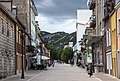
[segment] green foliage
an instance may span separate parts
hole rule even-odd
[[[53,55],[53,59],[56,60],[58,59],[57,56],[58,53],[57,50],[54,50]]]
[[[49,50],[53,50],[53,45],[48,43],[47,42],[47,47]]]
[[[62,52],[61,56],[61,60],[65,61],[67,64],[68,60],[69,60],[73,58],[73,51],[71,47],[66,47]]]
[[[57,56],[59,60],[61,60],[62,50],[59,50]]]
[[[49,32],[41,31],[41,35],[42,35],[43,40],[47,43],[47,48],[51,51],[51,56],[52,56],[52,59],[56,59],[57,60],[57,59],[60,59],[60,60],[68,60],[69,59],[72,58],[73,55],[70,53],[69,52],[71,52],[71,51],[69,51],[67,52],[67,51],[65,51],[67,49],[68,51],[69,49],[66,48],[66,49],[64,49],[65,52],[63,52],[64,45],[68,44],[69,42],[73,42],[74,41],[75,42],[76,41],[76,32],[74,32],[70,34],[64,32],[49,33]],[[65,53],[65,56],[64,53]],[[67,54],[68,53],[68,54]]]
[[[50,32],[41,31],[42,37],[44,40],[44,41],[48,41],[46,42],[52,45],[53,45],[54,50],[55,49],[59,49],[60,51],[62,47],[63,48],[65,44],[68,44],[68,42],[73,41],[71,42],[76,41],[76,32],[74,32],[70,34],[63,32],[49,33]],[[60,44],[61,44],[61,45],[60,46]]]
[[[55,49],[53,50],[51,51],[53,51],[52,53],[52,57],[55,61],[56,60],[60,59],[61,54],[61,50]]]

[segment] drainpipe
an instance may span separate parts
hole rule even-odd
[[[92,43],[92,61],[93,67],[93,71],[95,74],[94,65],[94,43]]]
[[[15,43],[14,41],[15,47],[14,45],[15,51],[14,50],[15,53],[15,76],[17,74],[16,70],[17,72],[17,50],[16,46],[17,48],[16,39],[16,24],[14,24],[14,32],[15,40],[14,38]]]
[[[18,7],[14,8],[11,9],[13,13],[15,10],[15,14],[14,12],[16,21],[14,24],[14,45],[15,51],[14,49],[15,57],[15,76],[17,74],[16,70],[17,72],[17,49],[16,36],[16,31],[17,19],[17,8]],[[12,2],[13,2],[13,1],[12,0]]]
[[[96,0],[96,34],[98,37],[98,0]]]

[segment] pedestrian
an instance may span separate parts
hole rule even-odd
[[[70,62],[71,66],[75,65],[74,64],[74,59],[71,59]]]
[[[55,63],[56,62],[52,61],[52,67],[54,67]]]
[[[88,74],[90,77],[93,75],[93,68],[92,63],[89,63],[87,68]]]

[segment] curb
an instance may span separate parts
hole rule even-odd
[[[8,79],[13,78],[17,76],[19,76],[19,74],[15,75],[14,75],[6,77],[7,78],[0,79],[0,81],[4,81]]]
[[[113,79],[116,81],[116,80],[119,81],[120,81],[120,79],[119,79],[116,77],[112,75],[104,73],[99,73],[94,73],[97,75],[98,74],[98,76],[100,75],[106,77]],[[96,76],[94,75],[97,79],[99,77]],[[102,80],[101,79],[101,81],[102,81]]]
[[[32,75],[31,74],[25,73],[25,77],[32,76],[28,78],[27,79],[25,78],[25,79],[21,79],[21,73],[15,75],[9,76],[8,77],[2,79],[0,79],[0,81],[9,81],[9,79],[12,79],[12,78],[18,78],[19,80],[31,81],[31,79],[35,78],[35,77],[39,76],[44,71],[41,71],[40,73],[36,73],[36,74]],[[19,78],[18,77],[19,77]]]
[[[108,74],[102,74],[104,75],[112,78],[120,81],[120,79],[112,75]]]

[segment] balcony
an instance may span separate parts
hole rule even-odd
[[[90,10],[93,10],[95,7],[95,3],[96,5],[95,0],[88,0],[88,6]]]
[[[103,21],[105,21],[109,19],[109,15],[113,10],[115,5],[115,1],[113,0],[106,0],[104,4],[104,16]]]
[[[32,45],[26,45],[26,53],[28,53],[28,56],[35,56],[35,47]]]
[[[94,29],[96,26],[96,19],[95,15],[92,15],[90,18],[90,27]]]

